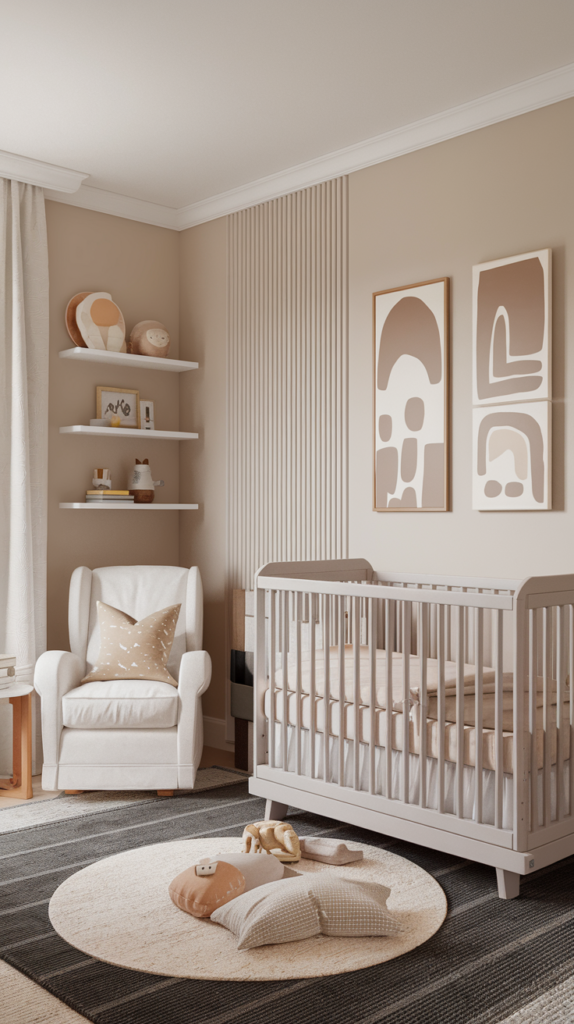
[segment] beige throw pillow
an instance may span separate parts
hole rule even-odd
[[[105,681],[131,679],[153,680],[178,685],[166,667],[173,641],[181,604],[168,607],[158,611],[137,622],[125,612],[98,601],[97,606],[100,631],[100,648],[97,663],[89,674],[84,677],[81,682]]]
[[[236,936],[238,950],[245,950],[264,945],[281,943],[310,938],[321,934],[329,936],[386,936],[399,934],[402,928],[387,910],[386,901],[390,893],[388,888],[377,883],[333,877],[304,875],[296,878],[271,882],[242,894],[212,913],[211,920],[224,926]]]

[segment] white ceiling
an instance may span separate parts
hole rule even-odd
[[[193,204],[491,94],[574,62],[574,3],[570,0],[161,0],[0,0],[0,149],[86,172],[91,187],[176,209]]]

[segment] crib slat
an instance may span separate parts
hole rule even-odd
[[[474,653],[475,675],[475,795],[475,809],[474,818],[478,823],[482,823],[483,815],[483,774],[482,770],[483,760],[483,609],[476,608],[474,619]]]
[[[269,689],[270,701],[268,731],[268,758],[270,767],[275,767],[276,723],[276,591],[270,591],[270,609],[268,635],[269,645],[268,661],[269,665]]]
[[[354,682],[353,698],[354,706],[354,726],[353,749],[354,758],[353,767],[353,783],[355,791],[360,789],[360,721],[361,705],[360,682],[360,610],[360,598],[352,598],[353,614],[353,628]]]
[[[323,749],[323,778],[325,782],[331,781],[330,758],[331,714],[330,687],[330,667],[331,619],[331,597],[326,593],[323,597],[323,637],[324,659],[324,726]]]
[[[302,689],[301,672],[302,668],[301,661],[301,641],[302,595],[298,592],[294,597],[295,631],[296,675],[296,726],[295,741],[296,771],[297,775],[301,775],[301,744],[302,722]]]
[[[503,732],[502,728],[503,722],[503,611],[494,611],[495,635],[494,639],[495,647],[495,828],[502,828],[503,804]]]
[[[530,828],[533,833],[539,828],[538,793],[537,735],[537,688],[538,666],[538,653],[537,632],[538,626],[537,609],[530,609],[529,614],[529,721],[530,743],[530,781],[531,813]]]
[[[370,794],[375,794],[375,778],[376,732],[377,721],[376,716],[376,667],[378,607],[381,603],[369,598],[368,605],[369,660],[370,664],[370,693],[369,697],[370,715],[369,760],[369,790]]]
[[[282,754],[283,758],[282,762],[283,770],[288,770],[288,683],[289,679],[288,664],[289,636],[289,591],[284,591],[282,597],[282,607],[281,611],[282,617],[282,645],[281,649],[282,659],[283,712],[282,731]]]
[[[314,594],[310,596],[309,620],[310,636],[310,676],[309,691],[310,713],[309,742],[309,774],[312,779],[316,777],[315,766],[316,732],[316,718],[317,714],[316,695],[316,618],[317,596]]]
[[[420,740],[419,763],[419,803],[421,807],[426,807],[427,777],[427,712],[428,708],[427,693],[427,668],[429,621],[430,606],[420,603],[419,608],[419,655],[420,677]]]
[[[385,750],[385,795],[391,800],[393,795],[392,780],[392,739],[393,717],[393,657],[395,613],[395,601],[385,600],[386,680],[386,727]]]
[[[551,707],[550,685],[551,681],[551,641],[552,611],[550,607],[543,607],[543,728],[544,750],[543,773],[543,792],[544,826],[550,825],[551,819],[551,725],[550,721]]]
[[[410,664],[412,632],[412,604],[409,600],[402,603],[402,655],[403,677],[402,712],[403,719],[402,766],[402,803],[409,803],[409,768],[410,738]]]
[[[456,614],[457,643],[456,658],[456,725],[457,741],[456,764],[456,813],[459,818],[463,817],[464,774],[463,770],[464,762],[464,665],[465,643],[465,632],[464,609],[459,607]]]
[[[345,697],[345,626],[346,622],[345,617],[345,607],[346,599],[342,596],[338,598],[339,610],[338,633],[339,677],[339,700],[338,704],[339,716],[339,741],[338,745],[339,757],[339,785],[344,787],[345,783],[344,761],[345,747],[345,710],[346,706]]]
[[[565,675],[564,664],[564,634],[565,612],[564,606],[560,606],[556,609],[557,617],[556,654],[556,677],[557,683],[556,706],[556,734],[557,738],[556,759],[556,817],[559,821],[563,820],[564,812],[563,789],[563,765],[564,759],[563,738],[562,717]]]
[[[438,761],[437,765],[438,779],[437,808],[439,812],[444,813],[445,754],[445,605],[439,605],[437,611],[437,711],[438,733]]]

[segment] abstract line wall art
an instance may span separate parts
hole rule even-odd
[[[551,428],[552,424],[551,333],[551,249],[547,249],[474,266],[473,273],[473,508],[477,511],[551,509]]]
[[[376,511],[449,511],[448,450],[449,366],[449,278],[373,293],[374,344],[374,454],[374,507]]]

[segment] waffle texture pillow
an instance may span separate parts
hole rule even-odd
[[[173,641],[181,604],[168,607],[156,612],[137,622],[125,612],[98,601],[97,605],[100,634],[100,648],[97,663],[89,674],[82,679],[81,683],[131,679],[151,680],[179,685],[166,668]]]
[[[326,876],[301,876],[296,878],[269,883],[239,896],[212,913],[211,920],[224,926],[236,936],[238,950],[246,950],[260,946],[306,939],[320,935],[353,937],[398,935],[402,929],[386,908],[386,902],[391,890],[377,883]]]

